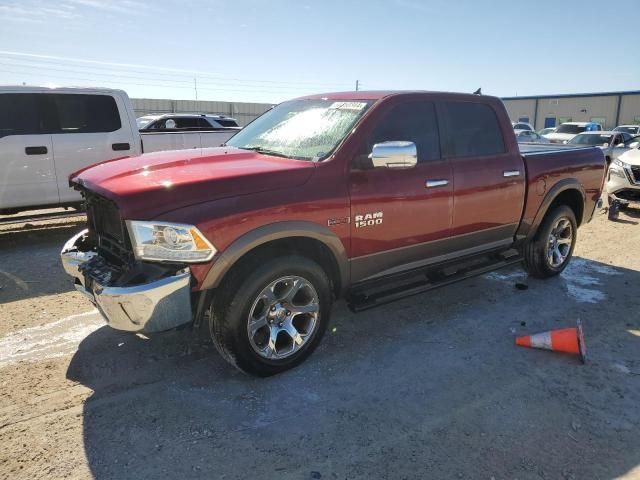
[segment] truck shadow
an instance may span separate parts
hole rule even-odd
[[[73,290],[73,286],[61,265],[59,255],[61,248],[72,235],[83,229],[85,224],[85,220],[74,220],[48,224],[22,225],[18,227],[8,226],[0,226],[0,304],[41,296],[62,293]]]
[[[94,478],[449,478],[453,471],[460,478],[524,478],[537,472],[548,478],[613,478],[640,466],[640,445],[636,440],[640,417],[637,407],[640,387],[631,372],[640,371],[640,323],[638,319],[640,272],[576,258],[563,276],[542,282],[528,277],[517,268],[507,269],[358,314],[351,314],[342,303],[337,305],[331,325],[318,351],[297,369],[272,378],[256,379],[238,372],[223,361],[209,342],[190,330],[172,331],[148,339],[103,327],[84,339],[71,361],[66,376],[95,391],[83,406],[83,441],[87,460]],[[568,355],[522,349],[513,345],[513,335],[571,326],[579,316],[584,323],[590,358],[585,367]],[[515,282],[527,283],[527,291],[514,288]]]

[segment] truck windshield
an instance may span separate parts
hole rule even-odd
[[[571,124],[561,124],[557,129],[555,133],[559,133],[576,134],[584,132],[586,130],[586,126],[575,125]]]
[[[578,135],[569,141],[568,143],[578,145],[597,145],[610,144],[612,135],[592,134],[585,134],[583,135]]]
[[[227,145],[238,148],[258,151],[267,154],[303,160],[319,160],[327,157],[353,127],[372,103],[367,101],[339,101],[323,99],[315,100],[293,100],[278,105],[255,120],[228,141]]]

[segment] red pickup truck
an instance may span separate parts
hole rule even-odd
[[[317,347],[328,324],[333,301],[343,296],[356,311],[518,262],[533,276],[550,277],[561,273],[571,259],[578,227],[591,219],[601,195],[606,164],[600,149],[540,145],[518,146],[507,112],[498,97],[432,92],[351,92],[315,95],[281,103],[254,121],[219,148],[154,153],[101,163],[71,175],[70,184],[84,194],[89,228],[69,240],[60,254],[66,270],[114,329],[155,333],[191,322],[197,327],[207,321],[213,341],[224,357],[243,371],[262,376],[274,374],[300,364]]]

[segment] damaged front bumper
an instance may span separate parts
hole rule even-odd
[[[94,250],[84,250],[82,245],[87,234],[87,229],[73,237],[66,243],[61,252],[61,258],[64,269],[73,278],[76,289],[85,295],[99,310],[109,325],[115,329],[136,332],[152,333],[167,330],[192,321],[190,273],[188,268],[180,270],[171,275],[145,283],[114,286],[110,285],[110,273],[93,273],[87,267],[91,261],[95,263],[99,260]]]
[[[637,167],[629,165],[620,166],[613,162],[609,169],[606,187],[607,193],[611,200],[617,200],[622,204],[634,207],[640,207],[640,175],[634,171]]]

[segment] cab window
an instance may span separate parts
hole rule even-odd
[[[443,145],[443,152],[449,157],[483,156],[500,154],[506,152],[501,129],[495,112],[492,107],[487,104],[461,101],[459,102],[444,102],[443,106],[445,130],[445,139]]]
[[[367,143],[366,150],[367,156],[371,151],[374,144],[390,141],[406,141],[413,142],[416,146],[418,162],[426,162],[441,158],[440,152],[439,133],[434,103],[424,101],[403,103],[392,107],[380,120],[374,129]]]

